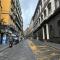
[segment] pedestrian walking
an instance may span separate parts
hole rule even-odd
[[[11,36],[10,35],[9,43],[9,47],[13,47],[13,40]]]

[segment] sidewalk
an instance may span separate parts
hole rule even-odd
[[[8,45],[0,45],[0,52],[1,52],[7,48],[8,48]]]
[[[53,43],[51,42],[47,42],[48,45],[56,49],[60,50],[60,44]]]
[[[30,44],[29,45],[33,53],[37,59],[38,60],[60,60],[60,50],[58,48],[57,50],[57,46],[59,48],[60,45],[58,44],[48,42],[44,41],[46,42],[38,40],[30,40],[29,42]],[[30,41],[31,41],[31,42],[30,43]]]
[[[35,44],[40,45],[40,44],[45,45],[47,45],[53,48],[60,50],[60,44],[58,44],[50,42],[46,42],[38,40],[35,41],[33,40],[35,43]]]

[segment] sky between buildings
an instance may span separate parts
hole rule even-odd
[[[21,9],[22,11],[23,23],[23,28],[24,30],[28,27],[32,17],[35,11],[38,0],[20,0]]]

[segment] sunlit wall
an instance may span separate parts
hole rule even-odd
[[[13,22],[10,18],[9,13],[10,15],[11,4],[11,0],[1,0],[2,9],[1,13],[2,11],[1,16],[2,19],[4,24],[7,25],[13,24]]]

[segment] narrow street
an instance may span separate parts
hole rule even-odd
[[[60,60],[60,0],[0,0],[0,60]]]
[[[2,52],[0,52],[0,60],[60,60],[60,51],[48,46],[45,44],[44,43],[44,42],[35,41],[33,40],[34,41],[29,40],[25,40],[23,41],[22,41],[18,44],[12,47],[13,48],[8,48]],[[39,42],[38,44],[36,43]],[[39,43],[40,43],[40,44],[39,45]]]

